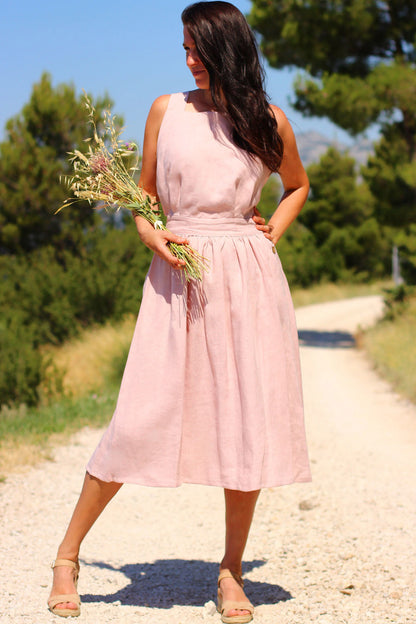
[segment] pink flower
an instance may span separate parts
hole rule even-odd
[[[95,174],[106,171],[109,165],[109,160],[104,154],[100,153],[96,153],[90,158],[89,162],[91,170]]]

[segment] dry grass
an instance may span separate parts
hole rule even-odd
[[[47,370],[43,394],[48,394],[47,388],[55,387],[54,378],[58,378],[62,384],[64,395],[77,398],[99,390],[110,380],[115,381],[115,375],[122,366],[129,347],[134,329],[135,319],[132,315],[117,324],[108,324],[104,326],[86,329],[79,337],[59,347],[52,347],[45,350],[45,357],[51,357],[52,363]]]
[[[71,434],[87,426],[96,427],[101,427],[108,423],[115,406],[118,388],[114,386],[102,390],[98,393],[79,398],[64,398],[49,405],[45,405],[38,408],[28,407],[24,405],[14,408],[3,407],[0,414],[0,475],[15,469],[27,465],[32,465],[49,457],[50,449],[56,446],[67,442]]]
[[[52,447],[65,443],[73,432],[85,426],[101,426],[107,422],[114,408],[118,387],[135,324],[135,319],[132,315],[119,324],[86,329],[77,339],[68,342],[61,346],[44,350],[45,359],[51,360],[41,389],[43,400],[39,408],[29,408],[24,405],[14,408],[5,407],[1,410],[0,425],[0,477],[13,469],[23,469],[48,458]]]
[[[355,297],[371,295],[377,295],[382,294],[383,288],[387,288],[392,286],[391,282],[384,281],[382,282],[376,282],[369,284],[349,284],[327,283],[317,285],[307,289],[293,289],[292,296],[295,307],[299,307],[317,303],[321,303]]]
[[[43,445],[22,441],[8,441],[1,444],[0,449],[0,481],[4,480],[4,475],[8,473],[12,468],[14,472],[18,471],[21,472],[38,463],[45,460],[51,459],[51,454],[50,449],[52,448],[54,441],[58,443],[59,438],[64,440],[63,436],[51,436],[48,441],[48,444]]]
[[[374,364],[377,371],[391,383],[395,390],[412,401],[416,403],[416,385],[415,381],[416,359],[416,298],[412,298],[404,313],[393,321],[382,321],[372,328],[365,332],[362,338],[363,345]]]

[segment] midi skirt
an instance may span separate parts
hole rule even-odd
[[[247,491],[311,480],[305,435],[299,351],[294,311],[287,282],[274,247],[255,226],[253,222],[242,217],[192,218],[174,215],[168,223],[169,230],[188,238],[191,245],[207,259],[209,266],[201,283],[184,281],[181,271],[173,269],[157,255],[153,258],[144,286],[141,306],[124,373],[114,415],[87,467],[88,472],[101,480],[164,487],[176,487],[183,483],[205,484],[243,491]]]

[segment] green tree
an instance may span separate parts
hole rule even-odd
[[[77,96],[72,85],[63,84],[53,87],[50,76],[45,73],[33,88],[29,101],[17,115],[6,123],[6,139],[0,145],[0,254],[27,252],[51,243],[60,248],[75,248],[82,229],[94,222],[94,213],[87,205],[77,204],[69,210],[54,214],[67,195],[67,190],[60,181],[60,176],[71,172],[67,154],[75,149],[86,151],[87,143],[83,140],[92,134],[92,127],[87,121],[87,113],[81,97]],[[98,128],[104,109],[111,107],[112,101],[105,96],[95,100]]]
[[[416,284],[416,224],[411,224],[405,231],[401,231],[396,234],[394,241],[398,248],[401,265],[401,274],[407,284]]]
[[[305,288],[320,281],[326,277],[320,252],[313,233],[309,230],[297,219],[285,233],[278,243],[277,248],[280,259],[289,283],[292,286],[300,286]]]
[[[395,57],[402,57],[415,62],[414,40],[416,25],[416,0],[252,0],[252,8],[249,18],[251,24],[262,36],[262,48],[271,65],[278,68],[293,66],[305,68],[312,76],[322,76],[325,72],[329,74],[335,73],[354,76],[360,76],[370,73],[376,60],[390,60]]]
[[[374,148],[374,154],[369,157],[367,164],[362,170],[362,174],[367,182],[372,193],[377,199],[377,217],[380,222],[393,228],[407,231],[409,227],[416,219],[416,160],[414,155],[411,160],[408,154],[407,143],[397,123],[384,128],[384,135]]]
[[[270,64],[278,69],[287,66],[297,67],[305,71],[295,82],[295,107],[308,116],[327,117],[352,135],[357,135],[375,123],[379,124],[382,136],[374,157],[364,173],[377,200],[383,203],[380,213],[382,220],[398,227],[405,226],[414,219],[416,200],[416,0],[269,0],[253,0],[249,18],[252,26],[261,34],[261,47]]]
[[[135,225],[131,216],[123,229],[107,228],[95,228],[85,234],[77,254],[64,250],[57,261],[55,247],[44,246],[27,254],[0,254],[0,382],[0,404],[25,402],[34,405],[38,400],[39,383],[43,373],[43,363],[39,347],[47,343],[58,344],[76,335],[82,327],[104,323],[110,320],[120,320],[127,313],[137,313],[141,295],[142,286],[152,255],[149,249],[140,243]]]
[[[375,218],[375,202],[366,183],[358,180],[355,162],[352,157],[342,154],[334,148],[330,148],[317,163],[310,165],[307,170],[311,186],[310,198],[297,219],[278,243],[277,248],[284,268],[290,283],[306,287],[323,279],[333,280],[346,279],[367,279],[384,275],[389,266],[390,258],[389,247],[385,240],[384,232]],[[265,187],[258,207],[262,215],[267,219],[274,213],[281,193],[281,187],[277,178],[272,175]]]
[[[354,159],[341,153],[334,148],[330,148],[317,163],[310,165],[307,170],[311,186],[311,195],[299,218],[299,222],[313,235],[316,249],[318,249],[321,262],[320,274],[332,280],[344,279],[350,277],[365,279],[385,274],[389,261],[389,248],[385,241],[382,230],[374,215],[376,204],[365,182],[358,182]]]

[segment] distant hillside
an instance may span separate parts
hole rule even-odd
[[[318,161],[321,156],[325,153],[330,146],[334,146],[342,152],[347,151],[360,164],[366,164],[369,155],[373,150],[373,142],[367,139],[359,139],[351,146],[347,146],[338,141],[329,139],[329,138],[315,131],[311,131],[297,135],[297,142],[301,158],[305,166]]]

